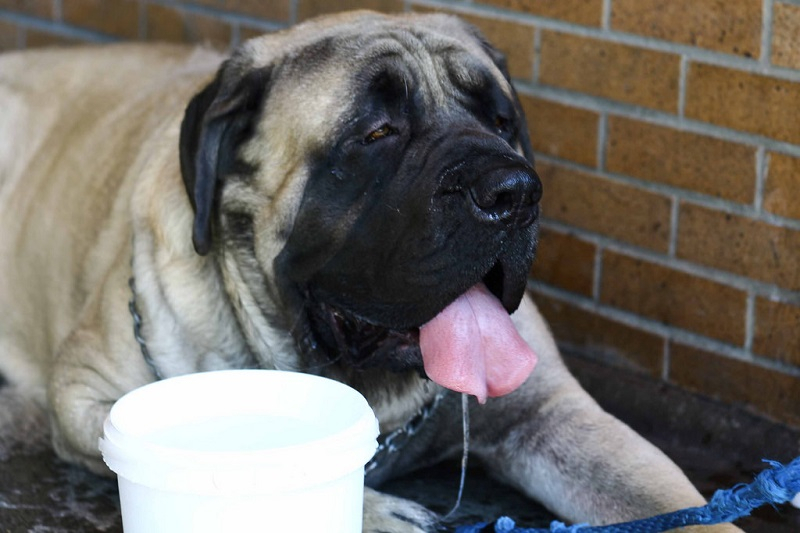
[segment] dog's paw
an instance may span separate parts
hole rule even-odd
[[[436,531],[439,518],[436,514],[415,502],[381,493],[366,487],[364,498],[363,533],[431,533]]]

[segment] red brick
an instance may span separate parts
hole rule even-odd
[[[691,347],[675,344],[671,349],[670,380],[691,390],[715,397],[724,401],[740,404],[778,420],[796,426],[800,426],[800,379],[772,370]]]
[[[678,55],[655,51],[622,44],[546,30],[542,32],[540,74],[541,83],[605,98],[670,112],[677,112],[680,62]]]
[[[525,13],[563,20],[583,25],[594,26],[600,26],[602,17],[602,0],[481,0],[481,3],[488,4],[518,12]]]
[[[593,277],[596,249],[595,245],[568,234],[542,228],[540,236],[537,254],[532,270],[532,276],[539,281],[576,293],[586,296],[592,296]]]
[[[800,6],[779,2],[774,3],[773,22],[772,53],[771,59],[773,64],[789,68],[800,69],[800,28]]]
[[[59,46],[67,46],[81,44],[87,42],[78,39],[58,34],[26,28],[25,31],[25,46],[28,48]]]
[[[18,49],[19,29],[16,25],[4,21],[0,21],[0,51]]]
[[[0,0],[0,9],[3,9],[16,12],[35,16],[43,18],[50,18],[53,14],[53,0]]]
[[[757,298],[756,305],[755,331],[753,345],[753,351],[761,355],[775,359],[796,366],[800,366],[800,307],[786,303],[761,298]]]
[[[544,188],[542,210],[544,218],[555,220],[643,247],[664,252],[668,250],[671,209],[671,200],[665,196],[607,180],[598,176],[539,161],[536,169],[542,180]]]
[[[560,158],[567,159],[591,167],[596,166],[598,125],[599,119],[598,113],[560,104],[550,101],[524,95],[520,95],[520,100],[526,115],[533,147],[537,152]]]
[[[800,129],[796,110],[800,108],[800,83],[708,64],[691,63],[688,70],[685,115],[690,118],[791,143],[800,144]]]
[[[71,24],[98,31],[115,36],[128,39],[134,39],[138,37],[139,19],[139,3],[129,0],[63,0],[62,8],[64,21]]]
[[[606,149],[606,168],[610,171],[691,190],[705,194],[742,203],[752,203],[754,194],[756,177],[756,148],[630,119],[610,116]]]
[[[611,24],[613,29],[704,48],[717,51],[758,58],[760,50],[762,0],[614,0],[612,9]]]
[[[772,284],[791,290],[800,290],[800,231],[772,225],[768,223],[691,204],[681,204],[678,236],[677,255],[683,259]]]
[[[765,210],[777,215],[791,218],[800,219],[800,180],[800,159],[777,153],[770,153],[769,158],[768,170],[764,190],[763,206]]]
[[[743,291],[703,278],[669,268],[665,266],[605,250],[603,257],[600,302],[670,325],[741,346],[744,342],[746,295]]]

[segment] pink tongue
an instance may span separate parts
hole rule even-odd
[[[420,346],[426,373],[435,382],[449,389],[473,395],[483,404],[488,396],[501,396],[515,390],[528,378],[536,363],[536,355],[519,335],[508,314],[500,302],[486,287],[483,283],[479,283],[461,296],[420,329]]]

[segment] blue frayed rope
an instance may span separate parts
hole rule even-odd
[[[513,520],[503,516],[492,524],[482,523],[457,528],[455,533],[650,533],[658,533],[680,527],[695,525],[710,525],[730,522],[750,514],[753,510],[766,504],[781,504],[792,500],[796,494],[800,493],[800,456],[785,466],[778,462],[766,460],[772,467],[758,474],[752,483],[737,485],[727,490],[718,490],[706,506],[690,508],[645,519],[613,525],[595,527],[584,524],[568,526],[555,520],[548,529],[537,528],[533,529],[517,528]]]

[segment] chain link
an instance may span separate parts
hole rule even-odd
[[[367,464],[365,468],[365,473],[369,473],[381,465],[387,456],[397,452],[402,449],[413,436],[420,430],[427,420],[431,418],[437,410],[447,391],[443,390],[438,392],[431,402],[422,406],[418,412],[403,426],[380,438],[378,447],[373,457]]]
[[[162,380],[163,377],[156,366],[148,349],[144,338],[141,333],[142,319],[137,308],[136,303],[135,283],[133,275],[131,276],[128,283],[131,291],[131,296],[128,307],[133,319],[133,331],[134,337],[138,344],[145,361],[152,371],[157,380]]]

